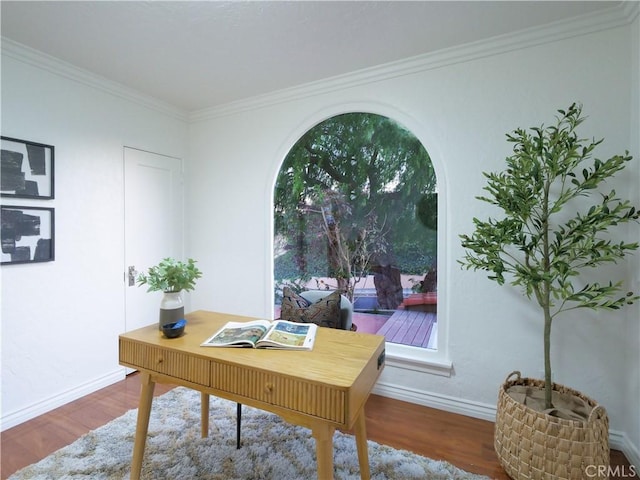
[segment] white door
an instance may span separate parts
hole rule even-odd
[[[161,292],[147,292],[146,285],[138,286],[135,280],[139,272],[144,272],[164,258],[171,257],[182,260],[183,248],[183,205],[182,160],[175,158],[126,147],[124,151],[125,215],[125,328],[128,331],[158,322]]]

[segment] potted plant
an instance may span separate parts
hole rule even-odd
[[[165,258],[158,265],[150,267],[147,274],[142,273],[138,277],[137,281],[139,285],[148,285],[147,292],[160,291],[164,292],[163,298],[160,305],[159,326],[161,330],[163,325],[176,322],[184,317],[184,305],[181,294],[182,291],[190,291],[194,289],[196,280],[202,276],[201,271],[197,268],[193,259],[189,259],[186,263],[170,258]]]
[[[476,198],[504,210],[502,218],[482,221],[474,217],[475,233],[460,236],[466,252],[460,263],[468,269],[488,271],[490,279],[503,286],[508,276],[511,284],[522,289],[540,310],[543,328],[544,362],[545,381],[508,377],[500,389],[494,443],[502,465],[512,478],[584,478],[586,465],[609,464],[608,421],[604,408],[580,393],[552,382],[550,342],[553,321],[562,313],[580,308],[617,310],[639,298],[632,293],[624,293],[622,282],[599,283],[585,278],[585,270],[617,261],[638,248],[638,243],[613,242],[607,234],[611,228],[638,219],[638,210],[626,200],[619,199],[614,190],[599,194],[598,187],[625,167],[632,158],[628,153],[613,156],[607,160],[591,159],[593,151],[602,141],[588,141],[577,137],[576,129],[583,121],[581,105],[572,104],[567,110],[559,110],[556,124],[547,128],[517,129],[506,137],[514,146],[512,155],[506,159],[507,169],[499,173],[485,173],[488,195]],[[562,407],[563,396],[580,405],[584,412],[573,412]],[[532,399],[544,388],[539,408],[531,407]],[[595,203],[585,206],[585,199],[597,195]]]

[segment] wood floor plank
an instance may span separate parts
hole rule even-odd
[[[508,476],[503,472],[493,449],[493,424],[490,422],[441,411],[373,394],[366,405],[367,431],[369,439],[401,449],[408,450],[434,459],[447,461],[470,472],[486,475],[499,480],[508,480]]]
[[[498,461],[493,448],[493,423],[372,394],[365,407],[367,436],[371,440],[400,449],[405,449],[430,458],[444,460],[470,472],[486,475],[496,480],[508,480]],[[125,379],[101,390],[1,433],[1,447],[0,479],[4,480],[20,468],[36,462],[57,450],[71,443],[84,434],[138,406],[140,383],[138,374],[132,374]],[[629,472],[629,463],[620,451],[611,451],[612,466],[623,466]],[[160,395],[170,390],[174,386],[157,384],[154,394]]]
[[[107,423],[132,409],[137,408],[140,390],[139,375],[133,373],[123,380],[12,428],[4,431],[0,434],[0,478],[4,480],[17,470],[38,461],[59,449],[71,443],[84,434]],[[157,384],[153,395],[158,396],[172,389],[173,385]]]

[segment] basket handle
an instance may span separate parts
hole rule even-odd
[[[505,381],[505,384],[509,382],[510,382],[511,376],[512,378],[515,374],[517,376],[517,380],[518,382],[521,378],[521,372],[519,371],[512,371],[507,377]]]
[[[588,422],[590,423],[600,418],[604,417],[605,414],[606,416],[606,410],[600,405],[596,405],[591,411],[588,418]]]

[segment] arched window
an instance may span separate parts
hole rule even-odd
[[[437,344],[437,185],[434,169],[426,149],[412,133],[390,118],[372,113],[348,113],[331,117],[308,130],[289,151],[277,176],[274,193],[274,260],[275,302],[277,307],[284,285],[297,291],[317,289],[342,290],[354,303],[354,321],[359,331],[384,334],[388,342],[420,348],[435,349]]]

